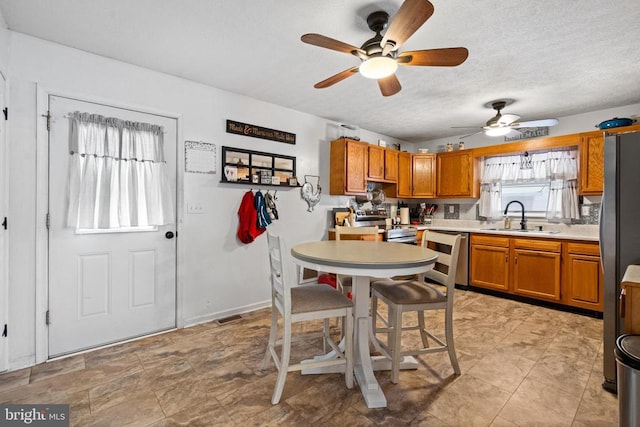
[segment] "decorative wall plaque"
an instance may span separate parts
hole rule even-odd
[[[520,128],[516,130],[520,131],[518,135],[506,137],[504,138],[505,142],[539,137],[543,136],[547,136],[549,132],[549,127],[531,127],[529,128]]]
[[[244,123],[231,120],[226,120],[226,132],[236,134],[257,138],[271,140],[291,144],[295,144],[296,134],[291,133]]]

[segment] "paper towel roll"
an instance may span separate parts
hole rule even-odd
[[[401,207],[400,210],[400,216],[401,224],[406,225],[407,225],[410,223],[409,218],[410,218],[409,213],[409,208],[407,207]]]

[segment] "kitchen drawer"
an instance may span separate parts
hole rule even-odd
[[[471,244],[474,245],[499,246],[497,247],[509,247],[509,237],[505,237],[489,236],[482,234],[471,234]]]
[[[515,249],[527,249],[550,252],[561,252],[562,243],[558,241],[539,240],[527,239],[512,239]]]
[[[589,255],[600,256],[599,249],[599,244],[580,243],[576,243],[572,242],[567,244],[567,249],[568,253],[574,254]]]

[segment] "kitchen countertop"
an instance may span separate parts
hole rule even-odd
[[[414,227],[418,230],[423,230],[430,229],[436,231],[451,231],[475,233],[523,237],[523,238],[530,237],[572,240],[590,241],[599,242],[598,225],[576,225],[537,223],[534,226],[543,225],[543,231],[538,231],[534,229],[530,229],[526,232],[519,231],[516,227],[509,230],[501,230],[502,223],[494,224],[477,221],[451,220],[436,220],[432,225],[402,225],[402,227]],[[330,228],[329,231],[335,231],[335,228]],[[380,229],[380,233],[384,233],[384,229]]]
[[[509,230],[499,230],[500,226],[486,225],[476,226],[467,224],[455,225],[442,225],[435,224],[431,225],[414,225],[419,230],[423,230],[430,229],[436,231],[453,231],[475,233],[489,234],[521,237],[525,238],[530,237],[590,241],[598,242],[599,238],[597,226],[580,226],[576,227],[560,225],[547,226],[543,226],[543,231],[539,231],[531,229],[525,232],[513,228]]]

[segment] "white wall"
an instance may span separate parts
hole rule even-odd
[[[9,59],[9,47],[10,31],[6,28],[8,28],[2,12],[0,9],[0,71],[6,76],[6,71],[8,67]]]
[[[640,116],[640,104],[633,104],[631,105],[602,110],[571,116],[558,117],[559,123],[555,126],[549,127],[549,136],[557,136],[597,130],[596,125],[604,121],[615,117],[626,118],[635,118]],[[428,148],[433,152],[439,152],[444,151],[447,143],[453,143],[455,149],[460,140],[465,141],[465,148],[471,148],[505,143],[504,137],[489,137],[481,133],[465,138],[459,138],[466,134],[464,133],[459,136],[449,137],[427,141],[415,144],[415,148]]]
[[[36,236],[35,226],[47,212],[36,212],[36,156],[36,127],[45,125],[36,108],[36,83],[55,93],[78,95],[107,102],[181,115],[179,156],[184,156],[183,140],[194,140],[230,146],[297,156],[297,176],[320,175],[325,194],[313,213],[308,213],[297,188],[283,189],[277,192],[277,206],[281,219],[269,227],[273,232],[283,235],[290,245],[301,241],[321,239],[325,236],[331,207],[347,205],[347,197],[328,197],[329,142],[338,135],[336,124],[323,119],[181,79],[54,44],[17,33],[11,33],[10,93],[11,97],[10,178],[11,223],[10,256],[10,322],[13,339],[9,351],[11,369],[35,363],[36,282],[35,266]],[[266,305],[270,297],[267,271],[265,235],[246,246],[236,239],[237,212],[242,196],[250,187],[221,183],[219,171],[217,175],[185,174],[183,190],[184,202],[201,202],[206,210],[204,215],[186,215],[184,207],[179,207],[179,247],[184,257],[180,265],[182,292],[182,323],[186,325],[248,310]],[[226,118],[295,133],[297,144],[291,145],[225,133]],[[404,142],[360,129],[360,139],[374,142],[381,138],[390,142]]]

